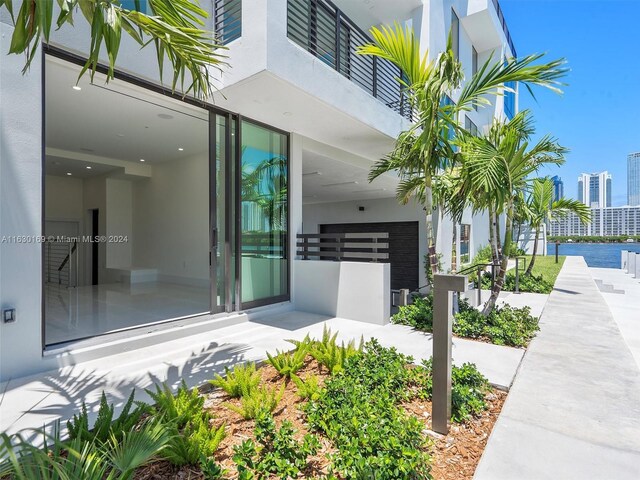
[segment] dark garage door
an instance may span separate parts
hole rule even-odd
[[[418,239],[418,222],[388,222],[384,223],[325,224],[320,226],[320,233],[370,233],[387,232],[389,236],[389,255],[391,283],[391,289],[408,288],[415,291],[419,286],[419,269],[422,262],[419,258]]]

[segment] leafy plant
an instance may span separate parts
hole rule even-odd
[[[519,291],[525,293],[534,293],[549,294],[553,289],[553,285],[545,279],[542,275],[527,274],[521,273],[519,279]],[[508,291],[515,291],[515,275],[512,271],[506,274],[503,290]],[[482,279],[482,286],[486,289],[490,288],[491,284],[491,274],[485,273]]]
[[[234,398],[240,397],[250,392],[257,387],[260,382],[260,375],[256,369],[256,364],[253,362],[247,362],[247,363],[235,365],[231,370],[225,366],[225,377],[217,374],[215,379],[209,382],[215,387],[221,388],[229,395]]]
[[[323,335],[321,341],[316,341],[310,351],[311,355],[321,364],[327,368],[332,375],[343,370],[346,360],[362,350],[363,344],[362,338],[360,344],[357,348],[354,340],[350,340],[346,346],[343,341],[339,346],[336,340],[338,333],[332,334],[331,329],[325,326],[323,329]]]
[[[421,296],[417,295],[413,297],[413,303],[411,304],[399,307],[399,311],[391,317],[392,323],[410,326],[417,329],[427,331],[431,331],[433,327],[433,295]]]
[[[120,439],[124,433],[129,431],[140,421],[145,410],[144,404],[139,404],[132,410],[135,391],[132,391],[119,416],[114,419],[114,405],[108,403],[105,393],[102,392],[97,418],[94,424],[93,429],[89,430],[89,422],[86,404],[82,403],[81,411],[78,415],[74,414],[72,419],[67,422],[67,426],[69,438],[73,440],[77,438],[83,441],[90,441],[94,440],[104,443],[113,435],[116,439]]]
[[[183,379],[175,395],[167,384],[155,385],[156,391],[146,390],[147,393],[152,399],[155,404],[154,408],[154,412],[162,416],[165,422],[170,422],[174,423],[178,429],[185,427],[187,423],[201,415],[203,413],[204,397],[200,396],[196,388],[189,389]]]
[[[203,457],[209,457],[214,454],[225,435],[225,425],[215,428],[211,427],[211,415],[203,410],[204,400],[196,388],[189,389],[183,380],[175,396],[166,384],[156,386],[156,392],[146,390],[155,403],[153,410],[159,423],[163,423],[172,435],[162,455],[174,465],[196,465],[201,463]]]
[[[315,454],[319,448],[319,442],[315,436],[306,433],[301,443],[297,442],[294,437],[295,432],[291,423],[285,420],[278,430],[271,414],[262,414],[256,420],[255,434],[258,445],[250,440],[244,441],[241,445],[234,447],[234,454],[233,458],[237,465],[240,478],[256,478],[261,479],[276,476],[280,478],[297,478],[307,464],[308,457]]]
[[[487,408],[485,398],[490,388],[488,380],[479,372],[474,364],[466,363],[460,367],[452,366],[452,390],[451,394],[452,408],[452,420],[455,422],[462,422],[473,416],[476,416]]]
[[[310,375],[304,380],[297,376],[298,375],[293,374],[291,378],[297,388],[297,393],[301,398],[305,399],[314,400],[318,398],[320,391],[320,378],[316,375]]]
[[[0,466],[0,477],[21,480],[129,480],[136,469],[146,464],[165,448],[170,435],[162,424],[147,422],[138,428],[123,432],[119,439],[112,434],[104,444],[94,439],[88,441],[77,437],[64,442],[57,436],[49,437],[44,449],[38,449],[20,436],[11,437],[5,434],[0,434],[0,458],[6,459]],[[50,449],[51,443],[56,448]]]
[[[175,465],[186,465],[208,464],[206,459],[214,454],[225,435],[225,426],[222,425],[217,428],[211,427],[210,423],[211,417],[206,412],[202,411],[200,415],[195,416],[187,422],[183,429],[179,429],[174,425],[172,431],[173,434],[163,455],[169,462]]]
[[[267,352],[268,362],[282,375],[288,378],[295,374],[298,370],[304,366],[304,362],[308,352],[305,348],[298,347],[292,352],[281,352],[276,349],[276,355],[272,355]]]
[[[285,388],[283,384],[279,390],[265,386],[256,387],[241,397],[241,405],[238,406],[228,403],[227,407],[241,415],[245,419],[252,419],[256,418],[262,414],[272,412],[277,406],[284,394]]]

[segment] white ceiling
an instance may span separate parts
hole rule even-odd
[[[383,24],[390,25],[399,19],[410,18],[412,11],[422,5],[422,0],[333,0],[337,7],[341,10],[362,29],[367,33],[371,26]]]
[[[208,148],[208,111],[150,92],[127,83],[115,80],[106,85],[103,75],[97,74],[93,85],[87,74],[79,81],[80,91],[73,89],[78,77],[79,67],[52,57],[47,57],[46,66],[45,114],[46,118],[46,148],[60,151],[137,163],[144,158],[146,165],[204,153]],[[74,160],[57,158],[46,160],[47,174],[66,174],[65,167],[71,167]],[[100,166],[99,162],[86,162],[78,168],[87,176],[104,173],[114,167]],[[85,166],[93,166],[90,171]]]
[[[303,176],[302,180],[303,204],[362,200],[380,198],[393,197],[398,183],[397,177],[390,175],[384,175],[379,177],[370,184],[367,178],[369,172],[367,168],[338,160],[309,150],[303,150]]]

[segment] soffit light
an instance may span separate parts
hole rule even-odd
[[[140,162],[145,162],[145,159],[142,159],[141,157]]]
[[[322,173],[318,171],[312,171],[314,172],[303,173],[302,176],[317,176],[322,175]]]
[[[67,172],[66,174],[67,176],[71,176],[73,174],[71,172]]]
[[[180,147],[179,146],[178,151],[184,151],[184,148]]]
[[[78,85],[74,85],[73,84],[72,89],[77,91],[81,91],[83,89]]]
[[[90,166],[86,166],[86,169],[90,170],[93,168]]]

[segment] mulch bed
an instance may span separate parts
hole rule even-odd
[[[433,440],[429,448],[432,460],[432,475],[435,480],[464,480],[472,478],[494,424],[501,410],[507,394],[498,390],[492,390],[487,399],[490,406],[480,417],[472,419],[463,424],[453,424],[448,435],[444,437],[431,431],[431,402],[419,399],[403,404],[404,409],[425,423],[425,433]],[[225,405],[229,403],[238,405],[240,400],[230,398],[223,390],[204,387],[201,391],[206,398],[204,408],[213,414],[216,425],[226,424],[226,435],[214,457],[227,472],[224,478],[237,479],[236,466],[232,459],[234,446],[239,445],[245,440],[254,438],[253,432],[255,424],[254,420],[246,420]],[[279,388],[285,382],[285,393],[273,415],[278,426],[285,420],[290,421],[296,430],[296,437],[300,440],[309,431],[305,421],[305,416],[300,407],[304,401],[297,395],[295,383],[284,380],[273,367],[267,364],[259,369],[263,382],[269,386]],[[137,471],[134,480],[163,480],[167,479],[190,480],[205,479],[197,468],[189,467],[175,467],[165,461],[158,461]],[[317,455],[309,459],[309,463],[304,478],[314,478],[326,474],[330,463],[327,456],[336,450],[327,439],[318,434],[321,447]],[[305,365],[297,374],[303,379],[310,375],[319,375],[322,383],[328,376],[327,370],[321,368],[317,362],[309,357]]]

